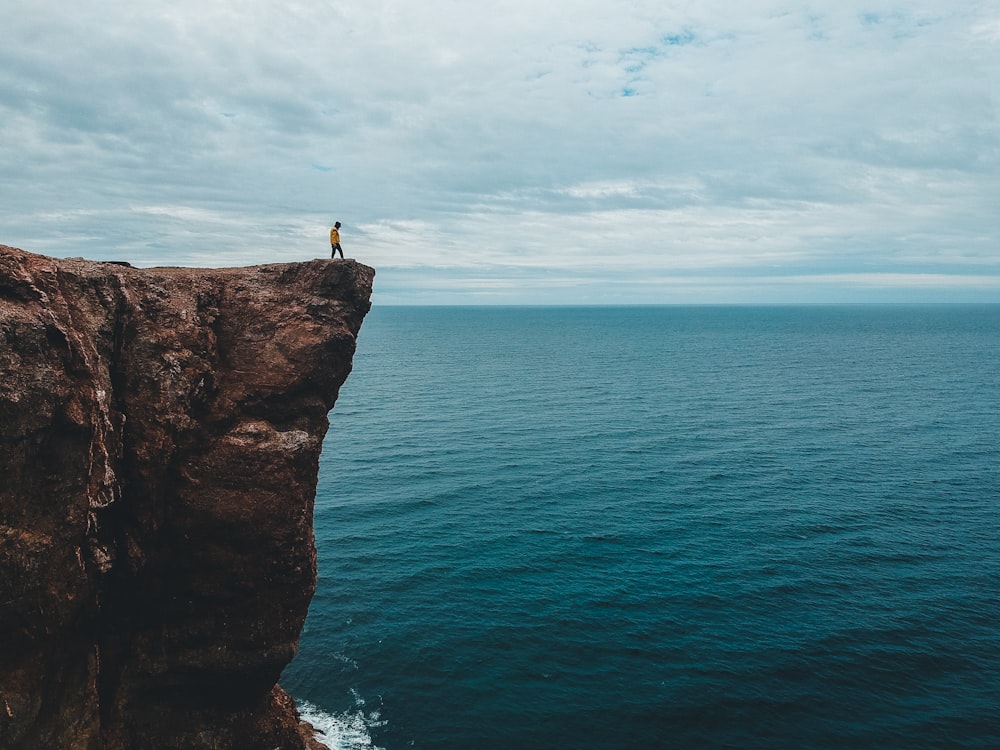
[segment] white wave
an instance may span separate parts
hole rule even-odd
[[[358,663],[353,659],[341,653],[334,653],[333,657],[338,661],[354,670],[358,670]]]
[[[317,732],[317,739],[333,750],[385,750],[373,742],[370,731],[372,727],[384,726],[385,722],[380,719],[380,712],[376,710],[366,715],[362,709],[364,702],[357,693],[353,692],[359,708],[358,712],[346,712],[339,714],[331,714],[306,701],[298,701],[297,705],[302,719],[312,725]]]

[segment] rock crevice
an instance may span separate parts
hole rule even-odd
[[[0,746],[14,750],[49,747],[109,750],[306,747],[292,704],[275,683],[293,655],[315,584],[312,506],[327,415],[351,369],[357,334],[369,305],[374,270],[352,261],[317,261],[233,269],[137,269],[116,264],[47,258],[0,245]]]

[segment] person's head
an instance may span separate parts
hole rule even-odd
[[[334,226],[338,229],[341,227],[341,222],[337,221]]]

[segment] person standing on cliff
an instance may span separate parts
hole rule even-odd
[[[335,258],[338,250],[342,259],[344,258],[343,251],[340,242],[339,228],[341,227],[341,223],[338,220],[330,231],[330,238],[332,253],[330,258]]]

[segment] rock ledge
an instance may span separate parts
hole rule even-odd
[[[374,270],[353,261],[316,261],[229,269],[135,268],[119,264],[47,258],[0,245],[0,746],[7,749],[170,750],[304,750],[310,741],[288,696],[275,684],[295,652],[317,576],[312,517],[320,451],[330,411],[351,368],[357,333],[369,306]]]

